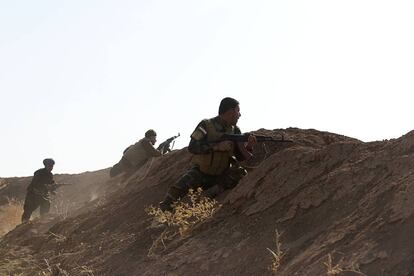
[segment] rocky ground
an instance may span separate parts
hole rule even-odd
[[[283,133],[295,142],[290,144],[273,144],[266,142],[255,147],[255,159],[246,164],[249,173],[236,188],[224,192],[216,198],[223,205],[212,217],[197,225],[185,236],[176,236],[149,254],[150,249],[163,231],[163,227],[152,227],[152,220],[145,211],[146,207],[157,204],[163,197],[169,186],[183,174],[188,166],[191,157],[184,148],[150,161],[127,180],[120,177],[107,180],[107,170],[89,173],[88,178],[81,175],[66,176],[65,182],[79,183],[61,191],[61,198],[70,198],[77,204],[64,215],[58,212],[45,219],[35,219],[32,223],[20,225],[0,239],[0,275],[271,275],[272,255],[268,249],[276,253],[275,230],[282,234],[278,240],[282,256],[277,275],[414,275],[414,248],[410,237],[414,230],[413,214],[414,146],[414,131],[396,139],[365,143],[352,138],[320,131],[290,128],[281,130],[259,130],[254,133],[275,136]],[[22,198],[27,179],[17,179],[12,186],[0,188],[0,196],[6,196],[6,189],[12,190]]]

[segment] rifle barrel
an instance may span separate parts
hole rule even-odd
[[[224,134],[219,140],[218,142],[227,140],[237,142],[247,142],[250,134]],[[276,139],[270,136],[256,135],[252,134],[256,137],[257,142],[277,142],[281,143],[286,142],[294,142],[291,140],[286,140],[282,135],[282,139]]]

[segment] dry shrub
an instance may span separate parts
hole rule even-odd
[[[65,198],[62,194],[63,193],[57,193],[54,197],[52,203],[53,201],[51,208],[53,213],[57,214],[60,218],[65,219],[69,216],[71,211],[75,209],[76,209],[76,203],[69,200]]]
[[[5,179],[1,179],[0,177],[0,190],[4,188],[8,185]]]
[[[272,256],[272,262],[269,268],[273,275],[276,275],[281,264],[281,261],[284,255],[283,251],[281,249],[281,244],[280,239],[281,235],[276,228],[275,233],[275,251],[272,250],[268,248],[267,249],[270,253]]]
[[[153,244],[149,251],[148,255],[151,256],[155,254],[155,250],[159,248],[161,244],[166,248],[165,243],[166,241],[174,239],[175,236],[180,235],[180,237],[184,237],[190,234],[192,229],[214,215],[214,213],[221,207],[215,199],[212,199],[202,196],[202,189],[198,188],[197,190],[190,189],[188,193],[189,202],[187,202],[180,200],[173,204],[174,212],[163,211],[159,208],[151,206],[146,209],[147,214],[153,218],[155,222],[165,226],[164,230],[156,240],[154,240]]]
[[[79,267],[79,271],[81,275],[94,276],[94,274],[93,270],[89,267],[85,265]]]
[[[45,269],[41,271],[41,275],[44,276],[52,276],[54,272],[52,267],[47,259],[44,259],[46,266],[46,268]]]
[[[8,199],[8,203],[2,206],[0,206],[0,236],[4,235],[5,234],[11,230],[17,225],[21,223],[21,218],[23,211],[23,202],[13,198],[12,199]]]
[[[63,235],[57,234],[50,231],[49,232],[49,236],[53,237],[55,241],[59,243],[64,242],[67,240],[67,237]]]
[[[331,254],[328,254],[328,260],[323,264],[325,265],[327,270],[326,273],[327,276],[332,276],[337,275],[343,271],[344,270],[340,267],[339,263],[335,265],[333,265],[332,257]]]
[[[344,266],[339,264],[343,263],[343,258],[341,258],[339,262],[335,265],[333,265],[333,262],[331,254],[328,254],[328,258],[327,262],[323,262],[326,268],[326,275],[329,276],[341,275],[342,272],[351,272],[355,274],[366,276],[366,274],[362,273],[359,268],[358,264],[354,262],[349,266],[347,267],[342,267]]]
[[[60,269],[60,264],[57,264],[51,265],[47,259],[44,259],[45,264],[46,268],[42,269],[38,275],[43,276],[69,276],[68,272],[61,268]]]

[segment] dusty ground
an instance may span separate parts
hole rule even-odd
[[[38,219],[27,225],[20,225],[0,240],[0,275],[44,275],[66,275],[176,275],[270,275],[271,255],[267,249],[275,250],[274,233],[276,228],[281,234],[280,241],[283,254],[277,275],[327,275],[328,255],[332,257],[332,266],[344,270],[335,275],[414,275],[414,248],[411,238],[414,228],[413,216],[414,144],[414,131],[397,139],[366,143],[344,136],[323,132],[290,128],[285,130],[260,130],[255,133],[273,135],[282,132],[295,143],[283,145],[267,144],[256,146],[256,158],[248,164],[249,174],[232,190],[224,192],[217,198],[223,205],[215,215],[191,231],[190,235],[173,239],[157,250],[155,256],[148,257],[148,251],[164,228],[149,228],[151,220],[144,210],[147,206],[158,203],[163,197],[169,185],[175,182],[186,169],[191,156],[184,150],[179,150],[149,162],[126,181],[116,178],[109,181],[104,179],[88,191],[97,191],[97,198],[91,198],[88,192],[77,198],[81,207],[63,217],[57,214],[43,220]],[[73,197],[84,189],[72,192]],[[91,175],[90,181],[97,183]]]

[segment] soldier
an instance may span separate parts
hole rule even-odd
[[[55,163],[53,159],[43,159],[44,168],[40,169],[35,172],[30,184],[27,189],[27,192],[24,205],[24,211],[22,217],[22,223],[29,222],[32,212],[36,210],[40,205],[40,215],[43,216],[49,212],[50,206],[50,192],[54,192],[56,189],[56,184],[53,178],[53,174],[51,172],[53,169]]]
[[[209,189],[214,192],[206,195],[213,197],[218,193],[226,189],[233,188],[247,172],[244,168],[238,165],[238,161],[242,161],[248,159],[252,156],[252,148],[256,143],[256,138],[252,135],[249,136],[247,143],[243,144],[227,141],[215,142],[224,134],[242,134],[236,124],[241,115],[238,101],[232,98],[227,97],[222,100],[219,107],[219,115],[213,118],[204,120],[200,122],[192,134],[188,148],[189,152],[193,154],[193,166],[181,177],[177,183],[170,187],[165,198],[160,204],[161,211],[172,210],[171,204],[188,193],[188,189],[201,187],[205,190]]]
[[[121,160],[115,165],[111,168],[110,172],[110,176],[113,177],[123,172],[127,172],[127,174],[131,174],[147,162],[147,160],[153,157],[157,157],[162,155],[161,152],[154,148],[154,144],[156,143],[156,139],[157,133],[151,129],[145,132],[145,137],[141,139],[136,143],[128,147],[123,153]]]

